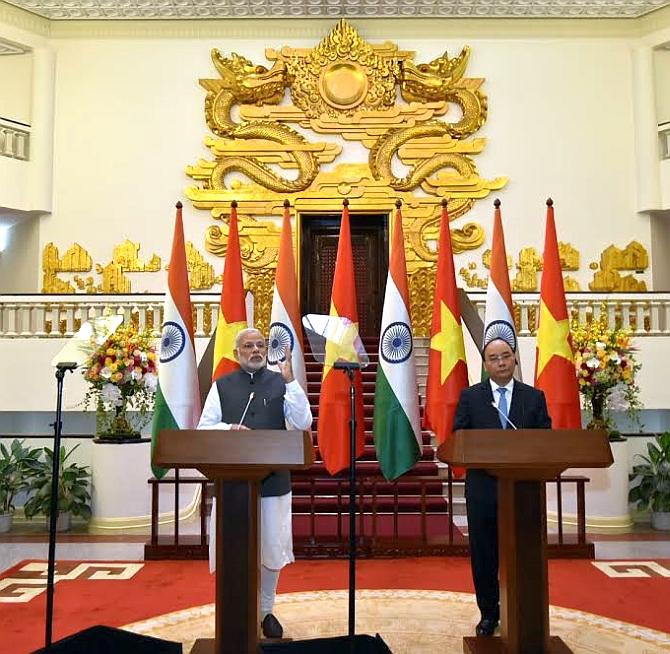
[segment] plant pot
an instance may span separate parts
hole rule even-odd
[[[651,511],[651,524],[653,528],[659,530],[670,531],[670,512],[655,512]]]
[[[13,518],[13,514],[8,513],[6,514],[0,514],[0,533],[5,533],[11,530]]]
[[[68,512],[59,512],[56,523],[56,531],[61,532],[68,531],[71,526],[71,514]],[[48,515],[46,518],[46,527],[48,532],[50,526],[50,518]]]

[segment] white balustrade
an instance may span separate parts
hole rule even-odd
[[[0,120],[0,156],[4,156],[21,160],[28,160],[29,156],[29,142],[30,132]]]
[[[139,295],[110,295],[93,297],[86,295],[0,296],[0,338],[49,338],[71,336],[82,323],[109,311],[122,314],[125,321],[136,320],[141,327],[151,326],[157,334],[160,330],[160,319],[164,298],[162,294]],[[670,292],[624,294],[573,293],[567,295],[568,311],[582,322],[605,315],[609,327],[620,326],[630,330],[634,336],[653,336],[670,335]],[[194,332],[197,337],[205,337],[213,333],[218,317],[219,293],[206,294],[193,294],[194,318]],[[513,299],[519,315],[519,336],[532,336],[536,332],[539,313],[539,293],[517,293]],[[485,317],[485,294],[473,293],[470,297],[481,319]]]

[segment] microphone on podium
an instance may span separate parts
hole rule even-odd
[[[510,420],[508,416],[503,413],[495,403],[495,401],[492,401],[491,404],[496,410],[513,429],[516,430],[518,429],[516,425]]]
[[[250,405],[253,399],[255,394],[254,391],[251,391],[248,398],[245,408],[240,419],[238,423],[240,425],[242,425],[245,418]]]

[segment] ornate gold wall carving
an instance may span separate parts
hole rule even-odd
[[[623,276],[617,271],[624,270],[632,270],[636,272],[641,272],[647,269],[649,264],[649,258],[646,249],[638,241],[632,241],[623,250],[613,245],[608,246],[600,255],[600,264],[593,262],[589,266],[594,272],[593,280],[589,284],[589,289],[595,291],[647,291],[646,282],[636,279],[633,274]]]
[[[124,273],[155,273],[161,271],[161,257],[154,253],[146,263],[139,258],[141,244],[127,240],[113,247],[111,261],[104,263],[94,263],[86,248],[77,243],[73,244],[61,258],[57,247],[51,242],[44,247],[42,258],[43,276],[43,293],[73,293],[78,292],[111,294],[132,292],[132,281]],[[202,254],[190,241],[186,241],[185,246],[190,289],[195,290],[206,290],[221,282],[221,275],[215,276],[213,265],[207,262]],[[96,284],[94,277],[75,274],[69,279],[60,278],[57,273],[67,273],[90,272],[94,270],[100,277],[100,283]]]
[[[186,167],[187,174],[197,183],[185,191],[195,208],[209,211],[217,222],[228,213],[231,200],[237,200],[245,272],[275,267],[279,233],[276,225],[286,198],[298,214],[340,211],[342,200],[348,197],[350,212],[391,213],[396,199],[401,199],[408,238],[407,261],[409,275],[433,267],[437,255],[430,243],[438,237],[441,198],[450,198],[450,220],[464,216],[478,200],[505,186],[506,178],[483,179],[479,174],[473,157],[484,149],[484,138],[470,138],[486,121],[488,100],[480,88],[484,79],[465,77],[470,51],[467,46],[453,59],[447,53],[427,63],[414,62],[414,52],[401,50],[394,43],[370,44],[350,25],[342,19],[315,48],[268,48],[265,55],[271,66],[257,65],[235,52],[228,57],[213,49],[212,60],[219,77],[199,80],[205,91],[205,120],[213,135],[204,139],[212,158]],[[484,229],[471,221],[451,233],[455,252],[478,248],[484,240]],[[225,254],[225,232],[217,223],[206,230],[205,248],[220,257]],[[367,160],[346,161],[344,154],[367,151]],[[264,322],[263,308],[256,306],[256,316]],[[317,134],[329,137],[320,141]]]

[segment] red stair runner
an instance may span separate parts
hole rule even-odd
[[[437,538],[441,541],[452,538],[463,544],[463,538],[451,523],[447,499],[443,495],[443,483],[439,476],[437,464],[429,433],[424,431],[421,457],[415,466],[398,480],[390,482],[383,478],[377,461],[372,430],[373,422],[375,381],[378,358],[378,339],[366,337],[363,341],[370,358],[370,364],[362,371],[365,436],[366,442],[364,454],[357,460],[357,532],[363,545],[367,541],[371,551],[378,550],[370,540],[393,539],[396,552],[400,541],[411,543],[414,552],[418,541]],[[313,438],[315,449],[315,463],[307,470],[293,472],[293,524],[296,555],[319,556],[318,544],[329,556],[346,553],[348,545],[349,471],[345,471],[333,477],[328,474],[322,461],[317,443],[318,407],[322,367],[307,351],[306,359],[308,394],[314,418],[313,427]]]

